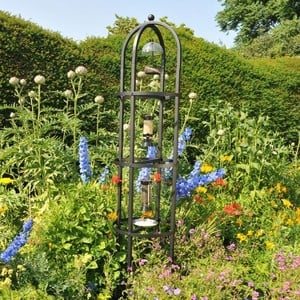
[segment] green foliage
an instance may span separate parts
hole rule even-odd
[[[111,34],[106,38],[89,38],[78,45],[70,40],[62,39],[60,35],[45,31],[35,25],[2,13],[2,39],[8,41],[0,46],[1,57],[0,80],[2,103],[14,104],[14,98],[12,90],[8,86],[8,79],[13,76],[28,79],[28,91],[35,86],[30,79],[39,74],[45,76],[47,84],[43,89],[45,102],[44,106],[60,109],[65,105],[57,91],[71,88],[64,75],[75,65],[84,65],[88,70],[81,92],[85,96],[80,99],[78,105],[83,106],[97,95],[102,95],[104,99],[105,122],[101,122],[100,127],[110,132],[116,132],[117,122],[116,112],[118,108],[117,94],[119,90],[120,54],[125,35]],[[267,66],[258,67],[250,61],[241,58],[235,53],[206,42],[199,38],[195,38],[190,30],[183,25],[175,28],[181,41],[183,58],[181,87],[182,93],[182,99],[187,99],[188,92],[195,91],[199,96],[200,101],[193,109],[195,114],[201,107],[217,100],[231,101],[236,108],[245,103],[251,107],[251,115],[257,116],[261,113],[269,116],[271,127],[284,134],[289,142],[293,142],[297,137],[296,131],[299,115],[298,105],[299,101],[299,80],[297,64],[287,72],[281,72],[291,63],[279,63],[270,73]],[[88,132],[96,132],[96,120],[91,111],[92,107],[86,107],[85,111],[81,113],[82,124],[81,128]],[[2,126],[7,124],[11,110],[7,107],[2,109],[1,120]],[[175,55],[170,36],[166,36],[166,48],[171,58]],[[167,72],[172,80],[174,73],[173,61],[167,61]],[[13,42],[15,35],[20,39],[26,39],[28,46],[15,47],[22,44]],[[182,111],[188,107],[188,103],[182,101],[181,105]],[[195,126],[200,136],[202,132],[195,121]],[[51,64],[44,63],[48,61],[51,56]],[[15,60],[15,52],[19,54]]]
[[[33,234],[32,238],[37,248],[37,253],[43,254],[48,263],[48,271],[50,275],[48,279],[46,278],[49,293],[56,296],[73,297],[76,295],[82,299],[88,297],[86,289],[88,285],[94,285],[90,292],[92,295],[98,293],[102,295],[106,293],[112,293],[121,274],[121,264],[125,259],[125,255],[120,252],[117,243],[113,225],[113,221],[109,220],[109,214],[114,210],[114,205],[113,198],[109,198],[109,191],[103,192],[98,184],[82,185],[84,184],[75,185],[69,184],[65,193],[61,193],[56,197],[55,201],[48,199],[47,209],[36,218],[36,230]]]
[[[269,32],[262,35],[252,40],[250,44],[244,45],[240,45],[235,48],[239,54],[245,57],[251,58],[260,57],[270,57],[295,56],[299,56],[300,52],[300,19],[294,19],[292,20],[287,20],[278,25],[273,29]]]
[[[0,69],[0,75],[2,91],[1,96],[1,103],[13,103],[13,97],[11,91],[8,86],[8,81],[11,76],[15,76],[23,78],[32,78],[39,73],[46,77],[49,83],[47,91],[49,94],[49,102],[53,104],[58,105],[51,96],[51,92],[63,87],[64,74],[74,65],[79,65],[84,63],[81,58],[77,44],[71,40],[63,39],[59,34],[46,31],[34,24],[26,22],[19,18],[11,17],[6,13],[0,12],[0,34],[1,40],[6,42],[1,43],[0,52],[2,63]]]
[[[246,111],[237,112],[227,104],[218,101],[218,105],[209,105],[207,109],[210,119],[204,122],[208,129],[207,141],[202,144],[202,153],[199,158],[204,162],[201,168],[203,172],[218,166],[223,166],[227,172],[225,179],[214,182],[210,185],[197,187],[189,198],[178,202],[175,257],[174,261],[166,260],[166,249],[155,246],[157,241],[152,240],[151,253],[141,252],[136,258],[137,270],[128,276],[126,294],[129,299],[146,299],[150,298],[169,299],[177,298],[188,299],[240,299],[249,298],[274,299],[281,297],[298,295],[300,279],[298,236],[300,230],[299,185],[299,163],[298,158],[299,144],[296,148],[284,146],[275,134],[266,129],[266,119],[262,116],[257,119],[251,119]],[[200,145],[189,145],[189,150]]]
[[[113,26],[107,26],[107,31],[108,29],[109,34],[114,35],[125,35],[129,34],[129,32],[139,25],[139,24],[136,18],[122,17],[116,14],[115,15],[116,19]]]
[[[216,19],[222,31],[234,30],[238,31],[236,42],[239,44],[246,44],[256,38],[270,31],[274,26],[283,25],[285,21],[299,18],[300,14],[300,7],[298,1],[294,0],[282,1],[274,0],[250,2],[243,2],[235,0],[219,0],[224,8],[224,9],[217,14]]]

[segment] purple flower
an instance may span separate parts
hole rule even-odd
[[[139,262],[139,266],[143,266],[144,265],[148,262],[147,259],[141,259]]]
[[[253,291],[252,294],[252,300],[258,300],[259,298],[258,299],[259,295],[259,292],[255,291]]]
[[[173,290],[174,295],[180,295],[181,291],[181,289],[177,288]]]
[[[88,146],[87,141],[85,137],[81,137],[80,139],[79,146],[79,158],[80,172],[80,176],[83,182],[85,183],[89,182],[89,181],[92,176],[92,172],[90,166],[88,151]]]
[[[189,231],[189,232],[191,235],[195,233],[195,229],[193,228],[192,227]]]
[[[8,263],[26,243],[33,225],[33,221],[31,218],[30,220],[24,223],[23,226],[22,231],[18,234],[7,248],[7,249],[0,254],[0,258],[3,262]]]

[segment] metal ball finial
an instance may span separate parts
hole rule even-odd
[[[153,14],[149,14],[148,17],[148,21],[154,21],[155,17]]]

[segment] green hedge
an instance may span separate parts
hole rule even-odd
[[[188,95],[192,90],[198,94],[198,102],[194,106],[192,114],[196,119],[190,122],[200,140],[205,133],[201,121],[208,117],[200,110],[210,104],[220,100],[230,101],[236,109],[247,106],[252,115],[257,116],[260,112],[271,117],[271,129],[281,132],[288,142],[294,141],[298,137],[300,113],[299,105],[300,67],[300,59],[249,60],[242,58],[235,52],[207,42],[200,38],[193,37],[193,32],[184,27],[180,26],[176,28],[182,44],[183,53],[182,89],[182,98],[181,105],[182,119],[189,104]],[[54,91],[66,89],[68,82],[65,74],[79,65],[84,65],[89,71],[85,85],[86,98],[81,101],[92,101],[96,95],[102,95],[106,100],[104,104],[105,110],[112,112],[106,118],[103,127],[108,130],[114,130],[116,123],[116,112],[118,108],[118,100],[116,96],[119,89],[119,83],[120,53],[125,36],[121,35],[110,35],[106,38],[89,38],[79,44],[58,34],[42,29],[36,25],[0,11],[0,36],[1,40],[0,51],[0,100],[2,104],[11,104],[15,102],[13,90],[8,83],[9,77],[16,76],[33,81],[34,76],[39,73],[45,76],[47,81],[47,89],[49,105],[59,106],[61,100]],[[167,36],[166,43],[168,54],[173,55],[175,50],[171,41]],[[90,120],[86,114],[85,119],[88,129],[94,120]],[[172,75],[173,70],[166,70]],[[167,67],[172,64],[167,63]]]

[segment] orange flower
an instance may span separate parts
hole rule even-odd
[[[109,186],[107,185],[102,185],[101,188],[104,192],[105,191],[109,189]]]
[[[121,181],[120,177],[117,175],[113,175],[112,178],[112,183],[115,185],[119,184]]]
[[[221,178],[217,178],[213,183],[212,181],[212,185],[215,186],[225,186],[228,184]]]
[[[241,214],[242,208],[238,203],[234,202],[232,204],[228,205],[225,206],[223,210],[226,213],[230,215],[237,216],[239,216]]]
[[[195,195],[194,197],[194,201],[199,203],[203,203],[203,198],[198,195]]]
[[[161,177],[162,178],[160,173],[155,173],[154,175],[153,173],[153,178],[154,182],[158,183],[159,182],[161,181]]]

